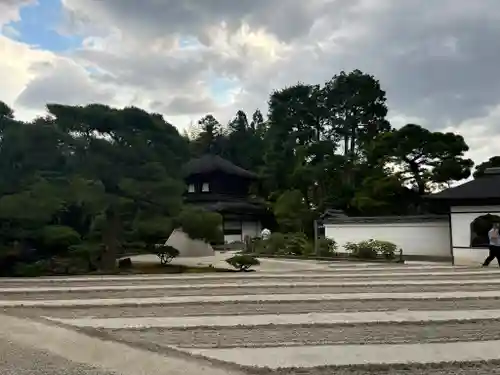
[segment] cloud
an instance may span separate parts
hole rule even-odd
[[[76,64],[69,60],[60,58],[51,63],[47,63],[30,66],[35,73],[35,78],[31,80],[17,98],[16,104],[30,108],[43,109],[47,103],[56,103],[72,105],[80,105],[97,102],[111,102],[113,99],[113,92],[109,89],[105,89],[96,82],[83,67]]]
[[[467,1],[445,0],[423,2],[419,0],[255,0],[166,0],[162,1],[110,0],[62,0],[65,23],[58,28],[69,34],[78,34],[84,38],[82,47],[64,55],[50,54],[42,58],[30,49],[20,68],[9,68],[24,77],[10,84],[9,97],[19,95],[17,103],[34,108],[44,102],[55,100],[78,103],[94,100],[116,105],[136,105],[160,112],[181,127],[209,112],[215,114],[224,124],[239,108],[251,112],[259,107],[265,112],[270,91],[298,82],[323,83],[341,70],[360,69],[377,77],[387,93],[391,119],[395,125],[417,122],[434,129],[449,129],[462,133],[473,148],[471,154],[477,161],[497,152],[495,146],[487,146],[492,134],[498,130],[497,109],[500,105],[500,86],[496,84],[496,71],[500,58],[500,2],[496,0]],[[0,0],[0,5],[9,3],[9,20],[18,17],[19,2]],[[45,59],[49,63],[46,67],[36,65]],[[231,82],[226,87],[213,82]]]
[[[17,117],[28,120],[39,112],[33,108],[21,108],[14,105],[18,97],[29,82],[36,78],[37,74],[32,68],[34,66],[40,66],[44,64],[49,64],[56,58],[52,53],[45,51],[40,51],[20,42],[14,41],[4,36],[0,35],[0,64],[1,79],[0,90],[0,99],[12,107],[15,107]]]
[[[14,21],[18,21],[20,18],[19,10],[24,6],[36,4],[36,0],[0,0],[0,30],[2,30],[2,26],[10,22]]]
[[[197,114],[202,116],[212,110],[216,106],[213,100],[207,97],[203,98],[198,98],[187,96],[178,96],[173,99],[166,105],[159,101],[155,101],[151,103],[151,107],[155,110],[175,116]]]

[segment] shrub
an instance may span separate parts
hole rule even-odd
[[[386,259],[394,259],[396,254],[397,246],[390,242],[386,241],[382,241],[372,239],[368,240],[355,243],[348,243],[344,246],[345,250],[355,257],[363,259],[374,259],[380,256],[384,257]]]
[[[78,245],[74,245],[70,247],[68,255],[76,261],[80,261],[82,264],[86,264],[87,271],[95,271],[99,268],[101,257],[103,250],[103,245],[99,243],[83,243]]]
[[[374,247],[378,254],[386,259],[390,259],[391,260],[395,258],[396,257],[397,245],[388,241],[373,240],[369,240],[371,241],[371,245]]]
[[[72,246],[80,243],[81,239],[79,233],[72,228],[66,226],[56,225],[50,225],[44,227],[41,231],[40,239],[44,247],[49,249],[51,248],[57,251],[62,251],[67,249]]]
[[[311,254],[312,250],[312,246],[307,237],[304,233],[299,232],[297,233],[291,233],[286,236],[286,244],[285,242],[286,255],[301,256]]]
[[[36,277],[51,274],[51,266],[49,260],[41,260],[31,263],[17,263],[14,268],[14,272],[15,276],[26,277]]]
[[[190,207],[185,209],[184,209],[176,220],[176,227],[180,227],[191,239],[198,239],[214,244],[220,244],[224,243],[224,238],[222,230],[222,217],[219,213],[211,212],[195,207]]]
[[[143,246],[138,246],[139,250],[142,247],[151,250],[154,246],[157,243],[166,241],[172,232],[173,223],[170,218],[159,216],[155,216],[147,219],[136,219],[132,224],[132,230],[130,242],[137,243],[142,242]],[[132,244],[128,246],[132,248]]]
[[[236,255],[226,260],[227,263],[237,269],[241,271],[245,271],[249,269],[250,267],[255,266],[260,264],[259,260],[256,258],[249,255]]]
[[[179,255],[179,251],[173,247],[168,245],[162,245],[157,248],[157,252],[156,253],[159,258],[162,265],[165,265],[169,263],[176,257]]]
[[[272,233],[268,240],[260,239],[255,239],[247,245],[248,252],[254,252],[258,254],[274,255],[282,253],[285,249],[286,245],[286,238],[282,233],[276,232],[277,233]]]
[[[301,232],[284,234],[277,232],[271,234],[268,240],[259,239],[254,241],[253,245],[250,245],[246,248],[253,249],[256,254],[276,255],[285,255],[302,256],[311,254],[313,251],[313,247],[305,234]]]
[[[277,233],[271,233],[270,237],[266,240],[262,240],[262,241],[265,245],[267,251],[265,252],[268,254],[278,254],[281,252],[283,252],[286,246],[286,238],[284,234],[279,232],[275,232]]]
[[[334,256],[337,251],[338,246],[335,240],[327,238],[320,238],[318,241],[317,245],[318,255],[322,257],[330,257]]]

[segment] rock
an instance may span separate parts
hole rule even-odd
[[[118,263],[118,267],[121,269],[128,269],[132,268],[132,263],[131,258],[122,258],[124,259],[120,259]]]

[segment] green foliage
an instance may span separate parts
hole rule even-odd
[[[273,232],[267,240],[259,239],[256,245],[257,253],[266,254],[270,255],[271,254],[278,254],[284,251],[286,247],[286,238],[284,234],[279,232]]]
[[[362,241],[356,243],[348,242],[344,247],[347,252],[354,257],[362,259],[375,259],[379,257],[382,257],[386,259],[394,259],[396,255],[397,247],[396,245],[390,242],[386,241],[382,241],[371,239],[370,240]]]
[[[312,245],[305,234],[301,232],[291,233],[286,235],[285,252],[286,255],[301,256],[306,256],[311,254],[313,250],[313,246]]]
[[[420,195],[429,192],[433,184],[447,184],[453,181],[464,179],[470,176],[470,170],[473,165],[473,161],[463,156],[469,149],[462,136],[452,133],[432,132],[418,125],[409,124],[399,129],[379,135],[372,150],[373,155],[380,160],[398,165],[404,171],[399,174],[403,181],[412,184],[417,188]]]
[[[494,156],[489,159],[489,160],[482,163],[476,166],[476,169],[473,175],[475,179],[476,178],[483,176],[486,169],[491,168],[496,168],[500,167],[500,156]]]
[[[177,219],[177,224],[190,238],[203,240],[209,243],[219,244],[223,243],[222,222],[222,216],[217,213],[211,212],[195,207],[186,207],[181,213]]]
[[[104,245],[99,243],[85,242],[78,245],[74,245],[70,247],[67,256],[69,258],[82,265],[81,267],[86,269],[88,271],[96,271],[99,267],[100,259],[103,252],[102,248]]]
[[[274,255],[282,255],[305,256],[313,254],[313,245],[308,238],[303,232],[289,233],[285,234],[278,232],[276,232],[271,234],[270,238],[266,240],[261,239],[257,241],[255,246],[257,254]]]
[[[81,242],[81,238],[78,232],[76,232],[73,228],[65,226],[57,225],[50,225],[43,228],[41,232],[40,238],[41,242],[45,247],[49,248],[53,248],[62,250],[66,250],[70,247],[78,244]]]
[[[286,233],[303,231],[307,224],[308,208],[302,194],[299,190],[289,190],[280,195],[274,206],[274,215],[282,232]]]
[[[16,276],[27,277],[36,277],[43,276],[47,275],[51,273],[50,261],[46,260],[42,260],[32,263],[20,263],[16,264],[14,272]]]
[[[189,140],[160,115],[132,107],[117,109],[99,104],[80,106],[47,104],[49,116],[29,122],[17,121],[11,108],[0,101],[0,249],[41,249],[45,259],[62,258],[49,266],[72,270],[73,265],[64,265],[67,257],[89,269],[114,270],[117,258],[127,249],[144,251],[165,240],[174,228],[181,227],[190,237],[216,243],[223,243],[220,214],[183,206],[184,187],[180,168],[190,157],[208,153],[216,154],[259,174],[261,178],[251,186],[251,194],[266,202],[275,214],[280,233],[274,233],[269,240],[251,242],[256,253],[309,255],[313,248],[307,236],[311,237],[312,221],[329,207],[362,216],[425,213],[422,197],[432,189],[469,176],[472,162],[464,156],[468,148],[463,138],[457,134],[434,132],[412,124],[394,131],[387,120],[386,94],[378,80],[369,74],[356,70],[336,74],[327,82],[316,84],[301,83],[276,90],[271,94],[266,119],[258,109],[250,116],[240,109],[225,127],[212,115],[206,115],[198,122],[198,130]],[[481,175],[488,166],[500,166],[500,158],[495,157],[477,167],[475,176]],[[371,252],[362,245],[357,253],[385,253],[382,246]],[[320,253],[332,254],[333,247],[320,243]]]
[[[170,235],[173,229],[173,223],[171,218],[158,216],[154,216],[152,217],[137,217],[132,224],[132,237],[135,241],[144,243],[147,248],[152,248],[155,244],[166,241]]]
[[[317,245],[318,255],[321,257],[331,257],[335,256],[338,248],[338,246],[335,240],[327,238],[320,238],[318,241]]]
[[[159,258],[162,265],[168,264],[169,263],[175,258],[179,255],[179,251],[173,247],[168,245],[162,245],[157,247],[156,252],[156,253]]]
[[[249,255],[236,255],[226,260],[227,263],[237,269],[241,271],[245,271],[249,269],[250,267],[259,265],[260,261],[256,258],[253,257]]]

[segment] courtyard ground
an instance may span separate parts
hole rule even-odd
[[[3,311],[0,328],[0,374],[132,375],[181,374],[229,375],[258,374],[366,375],[371,374],[465,374],[488,375],[500,373],[500,268],[469,268],[418,262],[405,265],[372,263],[341,263],[272,259],[263,259],[259,271],[252,273],[108,276],[0,280],[0,307]],[[187,265],[222,265],[229,252],[210,259],[191,259]],[[141,256],[136,261],[150,262],[152,258]]]

